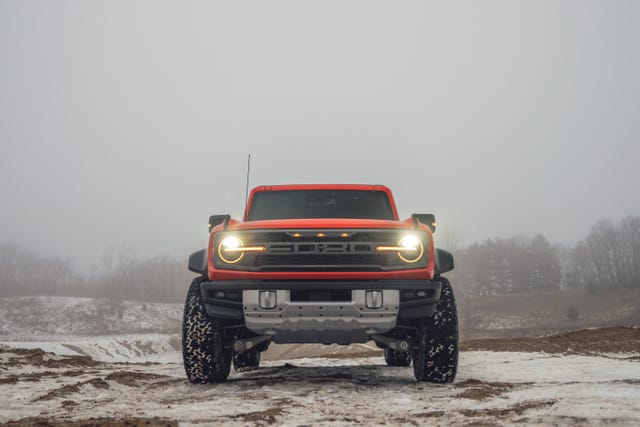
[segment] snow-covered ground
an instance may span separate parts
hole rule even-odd
[[[114,302],[106,299],[60,297],[22,297],[0,298],[0,341],[57,341],[72,336],[87,336],[156,333],[179,333],[182,318],[183,304],[144,303],[135,301],[122,301]]]
[[[0,341],[0,348],[11,348],[40,349],[60,355],[89,356],[97,361],[106,362],[129,362],[133,363],[181,361],[181,337],[177,334],[128,334],[124,335],[111,335],[88,337],[59,337],[54,341]],[[382,354],[382,350],[377,348],[373,342],[365,344],[339,345],[328,345],[314,344],[310,345],[296,344],[283,345],[271,344],[268,351],[262,354],[262,360],[279,360],[312,356],[341,357],[370,356]]]
[[[95,360],[106,362],[129,362],[133,363],[152,362],[175,361],[180,359],[179,351],[181,347],[180,336],[175,334],[139,334],[135,335],[101,336],[97,337],[76,337],[51,341],[0,341],[0,348],[18,347],[28,349],[38,349],[62,355],[89,356]]]
[[[195,386],[187,383],[179,360],[153,364],[100,363],[88,358],[66,357],[30,351],[1,350],[0,355],[0,422],[31,417],[26,423],[38,420],[85,420],[92,418],[115,420],[142,417],[157,417],[186,424],[213,423],[229,425],[248,425],[278,423],[286,425],[415,424],[436,424],[487,423],[509,425],[514,423],[539,424],[591,424],[640,425],[640,361],[636,358],[615,359],[597,356],[567,356],[536,353],[470,351],[461,353],[458,379],[453,385],[439,386],[415,382],[410,368],[392,368],[385,366],[381,357],[347,359],[313,358],[265,362],[259,370],[231,374],[227,383]]]
[[[145,304],[126,300],[113,308],[108,300],[80,298],[26,297],[22,298],[0,298],[0,423],[21,419],[17,426],[78,421],[81,425],[120,424],[187,424],[264,425],[275,423],[287,425],[429,425],[486,424],[509,425],[517,423],[545,425],[584,424],[640,425],[640,329],[620,327],[580,330],[535,338],[463,341],[458,377],[453,385],[440,386],[415,382],[411,368],[387,368],[378,348],[368,343],[348,346],[300,345],[272,345],[263,356],[262,368],[248,372],[233,372],[225,384],[194,386],[186,381],[181,360],[179,330],[182,306],[178,304]]]

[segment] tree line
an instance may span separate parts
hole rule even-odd
[[[171,258],[167,256],[158,256],[146,259],[139,259],[132,251],[125,248],[105,253],[95,274],[85,275],[76,272],[71,266],[70,261],[57,257],[44,257],[12,242],[0,243],[0,297],[9,296],[34,296],[38,295],[107,298],[113,301],[136,300],[151,302],[178,302],[183,300],[188,286],[194,274],[186,269],[187,260]]]
[[[532,238],[516,237],[507,239],[495,238],[463,248],[449,248],[455,255],[456,269],[448,275],[467,296],[474,296],[518,292],[541,292],[583,288],[590,292],[596,292],[601,289],[610,288],[640,288],[640,216],[630,216],[617,223],[607,220],[601,220],[594,225],[585,239],[581,240],[572,249],[553,245],[542,235],[537,235]],[[457,240],[448,236],[448,242]]]
[[[582,288],[594,293],[606,288],[640,288],[640,216],[630,216],[617,223],[603,219],[594,225],[585,239],[579,242],[571,249],[552,245],[542,234],[532,237],[496,238],[458,248],[456,236],[444,233],[441,237],[444,248],[453,252],[457,268],[447,275],[466,297],[518,292],[523,293],[553,291]],[[85,275],[74,270],[69,261],[62,258],[41,256],[15,243],[0,243],[0,297],[41,295],[109,298],[114,301],[135,300],[154,302],[179,302],[183,300],[189,283],[194,274],[185,269],[187,260],[161,256],[141,260],[130,250],[122,249],[105,253],[95,274]]]

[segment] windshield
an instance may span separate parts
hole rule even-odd
[[[383,191],[349,190],[286,190],[276,191],[259,192],[254,195],[251,207],[248,214],[248,221],[260,220],[287,219],[332,218],[367,219],[395,220],[387,194]]]

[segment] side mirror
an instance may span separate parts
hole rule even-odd
[[[209,219],[208,229],[210,233],[213,228],[218,225],[224,223],[224,227],[226,230],[226,227],[230,219],[230,215],[211,215]]]
[[[435,215],[431,214],[412,214],[412,218],[416,227],[418,226],[418,222],[423,224],[427,226],[431,229],[432,233],[435,233],[436,229],[436,222]]]
[[[444,250],[436,248],[435,257],[436,274],[441,274],[445,273],[454,269],[454,259],[452,254]]]

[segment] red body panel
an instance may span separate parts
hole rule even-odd
[[[413,228],[413,223],[409,219],[410,223],[404,222],[380,220],[360,219],[349,219],[321,218],[319,219],[293,219],[238,222],[229,223],[228,230],[270,229],[334,229],[361,228],[366,229]]]
[[[361,228],[366,229],[414,229],[414,221],[410,218],[399,222],[397,210],[391,191],[387,187],[379,185],[316,184],[310,185],[285,185],[256,187],[251,191],[245,213],[245,222],[240,222],[232,219],[227,225],[226,231],[260,229],[324,229],[328,230]],[[330,190],[364,190],[381,191],[386,192],[396,221],[361,219],[337,219],[333,218],[268,220],[260,221],[246,221],[247,215],[255,194],[262,191],[295,190],[305,190],[307,189]],[[434,248],[431,230],[423,224],[419,224],[420,230],[427,232],[429,236],[429,242],[427,248],[429,256],[429,262],[425,268],[415,269],[399,270],[384,272],[256,272],[216,269],[211,256],[208,257],[208,275],[210,280],[346,280],[433,279],[435,269]],[[213,243],[214,235],[218,232],[223,231],[223,225],[218,225],[212,229],[209,240],[208,254],[214,253]]]

